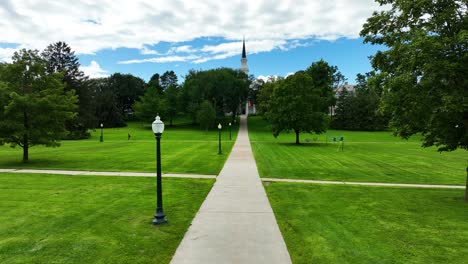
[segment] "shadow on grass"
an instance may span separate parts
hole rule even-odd
[[[316,142],[302,143],[298,144],[289,142],[278,142],[277,144],[285,146],[294,147],[316,147],[314,148],[321,147],[327,147],[331,144],[327,144],[323,142]]]

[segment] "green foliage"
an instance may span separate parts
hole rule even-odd
[[[169,125],[172,126],[173,124],[173,120],[177,115],[178,112],[180,108],[180,97],[181,93],[180,88],[176,85],[171,85],[165,89],[164,96],[165,104],[167,108],[166,112],[169,118]]]
[[[462,264],[466,263],[468,237],[466,233],[468,226],[468,205],[459,198],[461,190],[435,189],[397,188],[338,185],[325,185],[290,183],[273,183],[265,188],[275,214],[280,228],[294,264],[323,264],[336,263],[359,264],[402,264],[445,263]]]
[[[196,116],[201,103],[206,100],[211,102],[219,119],[223,118],[225,113],[231,112],[235,116],[238,110],[240,103],[246,98],[248,90],[249,84],[248,76],[244,73],[240,71],[227,68],[221,68],[205,71],[190,71],[185,80],[182,90],[182,98],[181,100],[186,112],[196,121]]]
[[[207,131],[208,131],[209,127],[211,127],[214,125],[216,118],[216,114],[215,110],[211,104],[206,99],[200,106],[200,108],[197,113],[197,120],[201,127]]]
[[[257,95],[256,105],[257,111],[260,115],[264,115],[269,112],[270,108],[270,102],[275,86],[279,85],[279,84],[278,80],[273,79],[269,79],[269,80],[259,87],[259,89]]]
[[[150,177],[114,177],[84,176],[13,174],[1,173],[0,178],[1,185],[0,200],[0,245],[0,263],[112,263],[116,264],[135,263],[169,263],[192,220],[213,184],[213,180],[163,178],[164,209],[167,214],[168,224],[155,227],[151,223],[155,208],[155,179]]]
[[[164,116],[167,110],[167,106],[161,95],[159,94],[158,90],[152,87],[148,87],[145,92],[134,105],[135,114],[138,119],[146,123],[152,123],[157,115]]]
[[[388,118],[383,113],[379,111],[380,102],[380,98],[375,89],[372,89],[367,86],[367,77],[358,73],[357,80],[356,90],[350,92],[345,89],[341,91],[337,100],[337,106],[335,110],[335,115],[333,118],[332,127],[336,129],[353,130],[362,130],[366,131],[381,130],[385,129],[388,123]]]
[[[110,76],[107,81],[111,91],[112,91],[115,96],[117,107],[120,111],[120,114],[125,118],[130,118],[134,115],[134,110],[132,107],[137,99],[144,94],[146,84],[144,80],[140,78],[134,76],[130,74],[125,74],[115,73]]]
[[[66,122],[66,127],[69,132],[65,137],[69,139],[74,139],[87,138],[90,136],[87,130],[96,126],[95,109],[94,103],[90,89],[86,84],[86,78],[83,72],[79,70],[80,64],[72,49],[64,42],[57,42],[49,45],[41,54],[46,62],[46,70],[48,74],[59,73],[63,73],[63,82],[66,84],[65,89],[66,91],[73,90],[77,96],[79,101],[78,106],[78,112],[76,117],[72,120]]]
[[[468,149],[468,122],[466,92],[468,85],[468,18],[466,1],[456,0],[441,1],[379,0],[378,3],[389,5],[391,9],[373,14],[364,25],[361,36],[365,37],[365,42],[388,46],[387,50],[378,52],[372,59],[373,67],[385,75],[383,96],[384,110],[392,115],[391,124],[396,130],[397,135],[406,138],[420,131],[424,137],[423,146],[438,146],[439,151],[450,151],[459,148]]]
[[[29,159],[28,153],[29,147],[36,145],[59,146],[58,140],[63,137],[65,133],[65,122],[73,118],[75,114],[77,98],[74,94],[74,90],[64,92],[64,85],[62,82],[63,75],[59,74],[48,74],[46,71],[46,65],[44,60],[40,58],[37,51],[27,50],[23,49],[13,55],[13,63],[5,66],[0,73],[0,80],[4,81],[0,88],[0,103],[3,107],[0,110],[0,143],[9,143],[13,146],[18,145],[23,148],[23,162]]]
[[[94,95],[95,105],[95,116],[97,117],[98,123],[97,125],[103,123],[105,127],[122,127],[126,125],[121,109],[119,107],[116,95],[109,84],[109,78],[98,78],[94,79],[87,80],[87,84],[92,90]]]
[[[177,75],[173,72],[175,71],[166,71],[160,78],[160,84],[164,93],[169,87],[174,86],[178,86],[178,80]]]
[[[283,131],[293,130],[296,135],[296,144],[299,144],[299,133],[302,132],[311,133],[309,132],[321,133],[325,132],[328,125],[328,119],[326,114],[329,98],[328,91],[328,87],[324,85],[319,86],[315,84],[319,82],[313,80],[309,75],[304,72],[299,72],[288,77],[284,80],[280,81],[274,89],[269,102],[269,110],[266,114],[267,118],[271,122],[274,136],[278,136]]]

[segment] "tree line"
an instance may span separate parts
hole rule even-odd
[[[116,73],[104,78],[89,79],[79,68],[79,60],[69,46],[63,42],[58,42],[49,45],[43,52],[25,49],[15,52],[11,63],[0,63],[0,144],[9,143],[12,147],[19,146],[23,148],[23,161],[29,160],[29,148],[35,145],[58,146],[61,139],[82,139],[90,137],[90,130],[94,129],[102,124],[106,127],[124,127],[127,121],[139,120],[150,124],[158,113],[169,121],[169,126],[173,126],[173,120],[179,115],[187,115],[191,117],[194,124],[198,123],[204,130],[212,127],[228,113],[233,117],[240,111],[239,105],[245,99],[250,81],[248,76],[239,70],[224,68],[202,71],[191,70],[180,85],[175,71],[166,71],[162,75],[155,73],[147,83],[142,79],[129,74]]]

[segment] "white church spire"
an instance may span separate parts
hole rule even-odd
[[[242,54],[240,70],[247,74],[248,75],[249,70],[248,68],[246,55],[245,44],[245,36],[243,39],[243,45]]]

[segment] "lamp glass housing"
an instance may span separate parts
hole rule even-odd
[[[156,116],[155,120],[152,124],[152,129],[155,134],[162,134],[164,130],[164,123],[161,121],[159,116]]]
[[[222,126],[219,122],[218,127],[218,129],[222,129]]]

